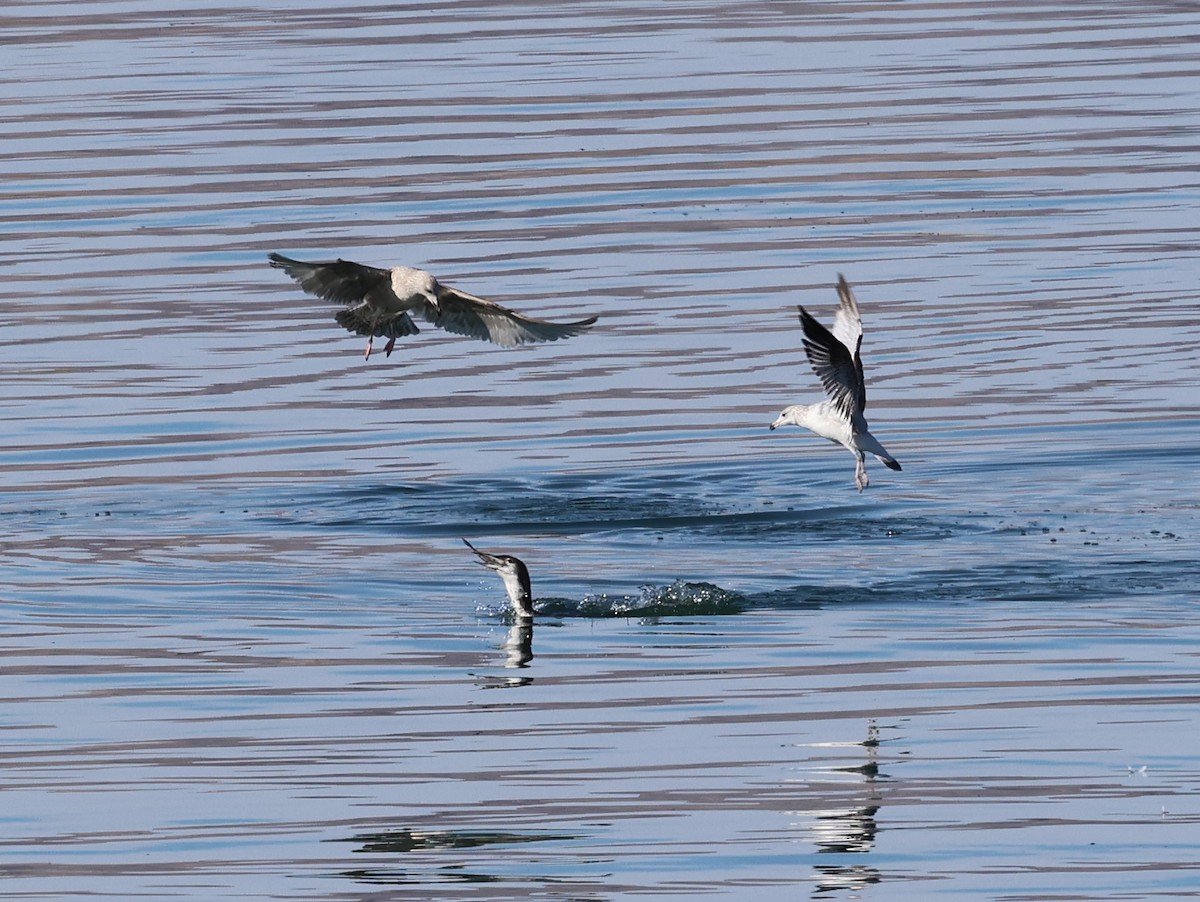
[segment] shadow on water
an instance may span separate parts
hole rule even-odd
[[[507,847],[521,844],[570,842],[579,838],[575,835],[546,833],[542,834],[479,830],[436,830],[424,831],[401,828],[357,835],[337,842],[350,842],[356,844],[355,853],[374,855],[418,856],[448,852],[461,854],[494,846]],[[427,883],[430,878],[428,871],[432,865],[423,860],[415,862],[415,867],[381,867],[352,869],[342,872],[342,876],[370,884],[398,884]],[[486,873],[478,869],[469,869],[457,856],[454,865],[437,865],[438,880],[459,883],[494,883],[514,879],[497,873]],[[529,878],[521,877],[522,883]]]
[[[450,479],[433,483],[360,487],[319,491],[295,502],[296,511],[264,515],[273,525],[378,532],[415,538],[437,538],[470,535],[601,536],[629,532],[684,533],[710,540],[792,538],[798,533],[831,539],[902,535],[914,539],[935,539],[984,530],[976,524],[943,517],[899,512],[894,506],[852,496],[829,503],[800,495],[775,501],[776,489],[765,475],[726,474],[715,468],[664,477],[554,477],[539,481],[511,479]]]
[[[579,860],[571,852],[573,844],[594,838],[581,833],[474,829],[426,829],[407,827],[372,831],[327,841],[354,844],[354,853],[371,857],[373,866],[344,870],[341,875],[366,884],[403,886],[433,883],[535,884],[545,892],[551,885],[567,890],[571,899],[609,898],[607,892],[596,894],[596,875],[578,872],[578,868],[606,860],[606,855]],[[789,780],[776,788],[798,834],[810,843],[815,855],[810,857],[812,898],[824,898],[836,893],[856,891],[884,881],[884,874],[866,857],[875,851],[879,829],[878,817],[895,785],[895,778],[882,770],[879,759],[882,742],[876,720],[868,719],[864,739],[816,743],[800,780]],[[733,807],[761,802],[755,796],[735,797],[725,800]],[[544,870],[558,873],[530,876],[529,864],[540,857]],[[514,847],[533,846],[550,844],[539,853],[531,849],[518,856]],[[622,842],[615,840],[613,856]],[[518,860],[524,867],[512,870]]]

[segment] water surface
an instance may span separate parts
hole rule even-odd
[[[104,1],[19,3],[0,14],[8,71],[0,80],[0,259],[6,320],[0,335],[2,650],[0,898],[613,899],[630,897],[1103,899],[1198,896],[1196,550],[1200,309],[1195,281],[1200,12],[1185,4],[691,3],[207,6],[198,10]],[[451,284],[545,318],[602,317],[587,336],[508,351],[427,329],[367,363],[327,307],[266,266],[266,252],[426,267]],[[850,455],[799,430],[766,430],[782,407],[821,396],[799,344],[798,303],[830,321],[839,271],[854,284],[863,310],[871,425],[905,471],[869,464],[872,487],[858,495]],[[459,537],[528,561],[542,613],[530,636],[509,621],[501,583],[476,564]]]

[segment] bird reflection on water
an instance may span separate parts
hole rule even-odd
[[[854,775],[860,778],[844,801],[844,805],[801,812],[814,820],[804,825],[818,852],[835,855],[864,854],[873,851],[878,828],[877,817],[882,801],[877,782],[880,775],[878,763],[879,731],[874,719],[868,721],[866,738],[860,742],[834,744],[841,747],[866,749],[866,762],[829,768],[825,773]],[[881,875],[877,869],[853,858],[843,862],[813,865],[815,883],[813,894],[815,898],[839,891],[854,890],[881,882]]]
[[[526,668],[533,659],[532,645],[533,627],[531,619],[523,618],[511,626],[505,643],[502,647],[506,654],[506,661],[505,666],[509,668]]]

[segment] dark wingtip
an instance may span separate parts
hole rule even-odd
[[[562,337],[573,337],[577,334],[590,328],[598,321],[599,315],[594,315],[585,319],[561,324],[565,328],[573,329],[578,331],[561,336]],[[551,342],[557,338],[550,338]]]
[[[893,459],[889,459],[884,461],[885,465],[891,469],[895,471],[901,471],[902,468],[899,462]]]
[[[282,266],[288,259],[275,252],[271,252],[267,254],[270,265],[275,266]]]
[[[798,306],[800,313],[800,321],[806,332],[806,334],[811,324],[820,325],[819,321],[813,316],[802,306]]]

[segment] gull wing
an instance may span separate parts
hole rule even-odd
[[[860,411],[865,411],[867,405],[861,351],[863,332],[861,317],[856,299],[845,277],[839,273],[837,288],[839,299],[839,306],[835,316],[833,334],[851,352],[857,373],[858,393],[858,402]]]
[[[339,259],[332,262],[308,263],[291,259],[272,252],[268,257],[271,266],[282,270],[297,282],[304,291],[322,299],[349,305],[371,300],[384,292],[391,295],[389,270],[360,264]]]
[[[861,368],[856,347],[853,357],[849,348],[801,306],[800,318],[805,337],[803,342],[808,359],[834,406],[852,422],[861,419],[866,402],[861,379]],[[861,344],[861,333],[857,340]]]
[[[863,333],[862,321],[856,299],[844,276],[839,273],[837,287],[839,306],[835,314],[832,334],[853,354],[857,352]]]
[[[427,308],[424,313],[434,324],[450,332],[491,342],[506,348],[529,343],[554,341],[575,336],[589,328],[598,320],[596,316],[570,323],[555,323],[524,316],[500,305],[439,284],[437,288],[438,309]]]

